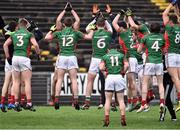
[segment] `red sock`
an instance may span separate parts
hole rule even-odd
[[[8,104],[11,103],[11,94],[8,94]]]
[[[54,103],[55,98],[56,97],[52,95],[51,98],[51,99]]]
[[[164,105],[164,99],[160,99],[160,104],[163,103]]]
[[[133,104],[135,104],[137,103],[137,97],[133,97],[133,102],[132,100]]]
[[[121,115],[121,120],[125,120],[125,115]]]
[[[138,98],[139,103],[140,101],[141,103],[142,98],[140,95]]]
[[[27,99],[27,103],[31,103],[32,101],[32,99]]]
[[[132,99],[130,98],[128,98],[128,104],[131,104],[132,103]]]
[[[11,99],[10,103],[13,104],[15,103],[15,99],[14,95],[11,95]]]
[[[105,122],[109,122],[109,115],[105,115]]]
[[[59,96],[56,96],[54,102],[58,103],[59,101]]]
[[[178,92],[178,101],[180,101],[180,92]]]
[[[5,102],[5,97],[3,96],[1,96],[1,104],[3,104],[4,106]]]
[[[25,103],[25,99],[26,95],[25,94],[21,94],[21,104],[24,104]]]
[[[151,89],[149,89],[147,95],[147,97],[152,97],[153,95],[153,90]]]
[[[142,100],[141,103],[143,107],[146,103],[147,104],[146,100]]]

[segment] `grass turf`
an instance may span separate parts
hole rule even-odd
[[[74,108],[65,106],[64,107],[60,107],[60,110],[56,110],[55,111],[53,107],[36,107],[37,111],[36,112],[32,112],[23,110],[22,112],[16,112],[12,110],[5,113],[0,112],[0,129],[103,129],[102,124],[103,126],[104,111],[103,109],[99,110],[98,111],[97,107],[92,107],[88,110],[84,110],[76,111]],[[123,128],[120,124],[119,110],[118,112],[111,112],[110,119],[110,124],[108,128],[109,129],[180,129],[180,120],[175,121],[177,122],[173,122],[170,120],[170,116],[167,110],[166,118],[164,122],[160,122],[158,121],[159,117],[159,107],[157,106],[152,106],[149,112],[143,112],[138,114],[134,111],[135,112],[126,112],[127,126]],[[178,113],[177,114],[177,118],[180,117],[180,112]]]

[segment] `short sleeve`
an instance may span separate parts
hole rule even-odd
[[[54,32],[53,35],[54,38],[58,38],[57,37],[58,32]]]
[[[171,27],[168,23],[166,26],[165,24],[165,31],[168,31],[168,33],[171,29]]]
[[[83,39],[83,33],[79,31],[76,32],[77,36],[77,40],[79,40]]]

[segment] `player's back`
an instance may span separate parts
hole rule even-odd
[[[82,39],[83,35],[82,33],[74,30],[73,29],[72,27],[67,27],[62,30],[63,31],[56,32],[53,34],[55,37],[59,39],[59,45],[60,51],[60,55],[68,56],[73,55],[75,55],[75,51],[76,45],[78,41],[78,40]]]
[[[123,66],[124,54],[123,54],[119,52],[115,49],[111,49],[107,54],[103,56],[103,61],[105,61],[106,67],[108,71],[108,74],[120,74],[123,69]]]
[[[31,33],[27,30],[25,28],[21,27],[21,28],[14,32],[11,36],[13,43],[14,47],[14,51],[13,55],[18,56],[23,56],[27,57],[29,54],[28,52],[31,46],[30,39],[32,37],[32,33]]]
[[[102,56],[104,56],[107,52],[108,46],[110,43],[112,38],[111,33],[106,31],[107,30],[102,29],[98,29],[98,30],[94,32],[92,41],[93,57],[98,58],[102,58]]]
[[[127,57],[136,57],[137,53],[137,50],[135,46],[136,46],[135,42],[133,41],[133,37],[132,33],[130,29],[128,29],[128,30],[124,32],[120,32],[119,35],[120,38],[119,39],[120,44],[124,52],[127,54]],[[125,47],[124,47],[121,45],[125,45]]]
[[[180,44],[180,25],[175,24],[174,26],[171,26],[167,24],[165,27],[165,30],[167,35],[164,36],[167,36],[166,39],[167,44],[169,44],[168,47],[169,45],[168,52],[171,53],[176,53],[180,54],[180,48],[179,50]]]
[[[163,35],[158,33],[152,33],[147,35],[143,38],[142,42],[145,44],[145,45],[148,51],[147,53],[148,57],[147,58],[147,62],[154,63],[162,63],[162,49],[165,44],[165,41]]]

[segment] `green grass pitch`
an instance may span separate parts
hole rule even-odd
[[[52,107],[36,107],[37,111],[36,112],[32,112],[23,110],[23,111],[18,113],[13,110],[9,111],[5,113],[0,112],[0,129],[104,129],[102,126],[103,125],[104,111],[103,109],[99,110],[95,107],[91,107],[90,110],[84,110],[76,111],[74,108],[66,106],[62,106],[59,110],[54,110],[54,108]],[[159,107],[157,106],[151,106],[151,108],[149,112],[143,112],[138,114],[134,111],[135,112],[127,112],[126,114],[127,122],[127,126],[123,128],[120,124],[119,110],[118,112],[111,112],[110,119],[110,123],[109,127],[105,129],[180,129],[180,116],[180,112],[176,114],[178,119],[179,118],[175,123],[170,120],[170,116],[167,110],[166,118],[164,122],[160,122],[158,121],[159,117]]]

